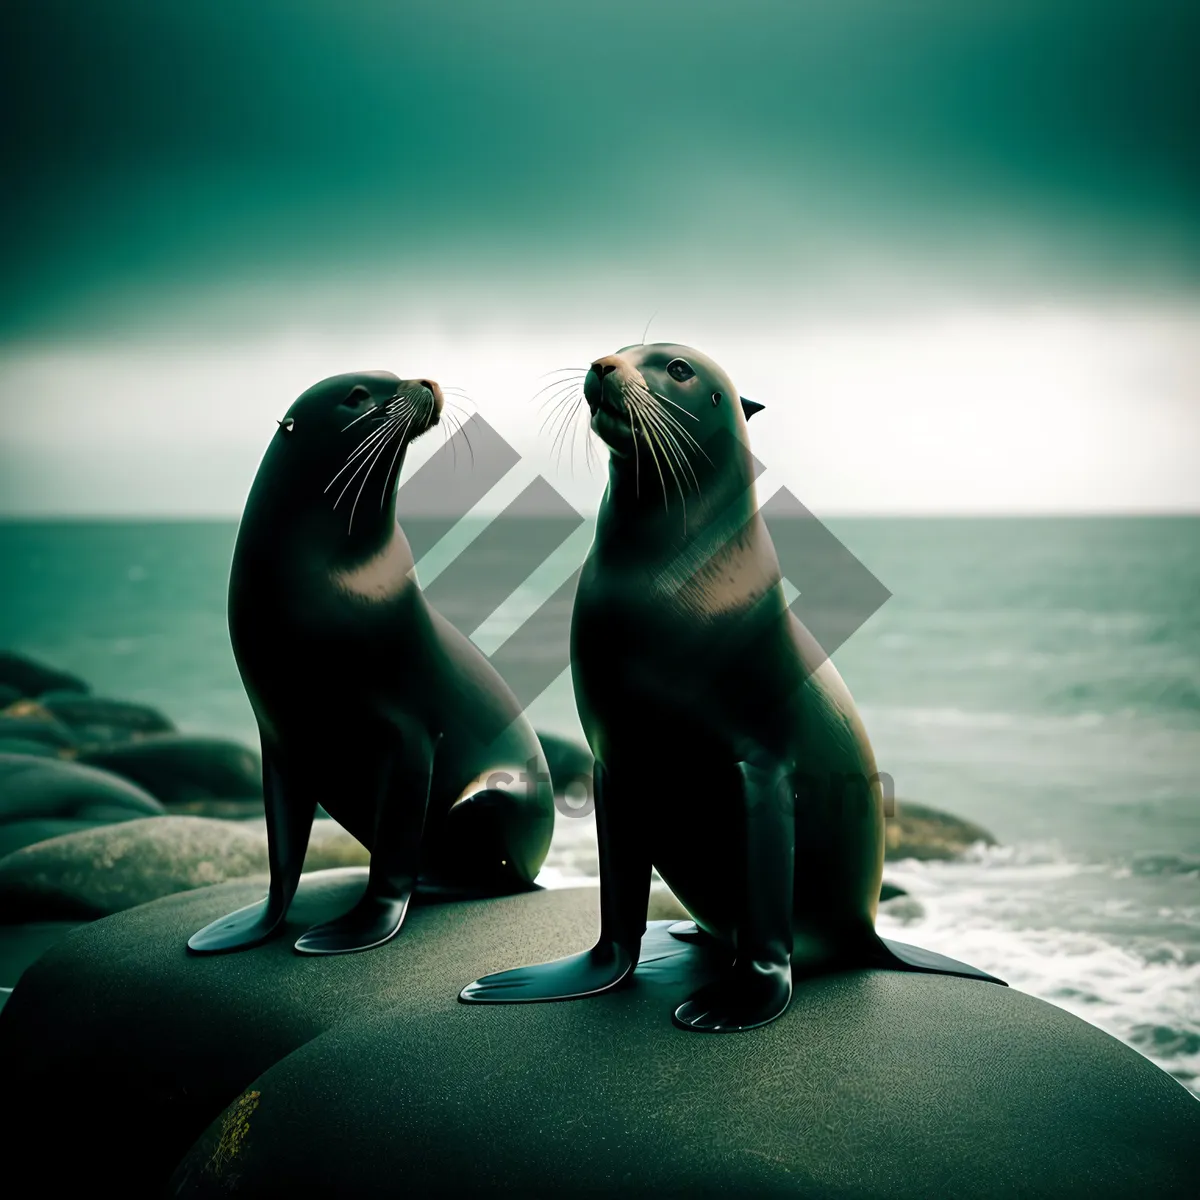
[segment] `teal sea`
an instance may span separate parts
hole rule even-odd
[[[881,911],[881,932],[969,961],[1093,1022],[1147,1055],[1200,1093],[1200,517],[1153,518],[847,519],[828,524],[892,593],[892,597],[833,657],[862,710],[881,768],[895,779],[896,793],[977,821],[1001,843],[957,863],[889,863],[886,876],[910,892]],[[99,692],[159,705],[185,730],[255,741],[253,723],[228,643],[224,600],[236,523],[11,523],[0,524],[0,642],[83,675]],[[580,875],[592,843],[592,820],[562,818],[543,881],[560,884]],[[568,574],[580,552],[573,541],[560,554],[560,573],[540,595],[533,586],[519,590],[480,632],[490,648]],[[579,734],[565,674],[530,709],[539,727]]]

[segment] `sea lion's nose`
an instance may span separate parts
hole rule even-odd
[[[416,386],[425,388],[434,399],[440,409],[443,402],[443,397],[442,390],[437,382],[426,378],[415,380]]]
[[[588,375],[585,380],[584,392],[590,408],[594,413],[600,402],[604,378],[616,371],[621,364],[620,358],[614,354],[596,360],[591,364]],[[620,403],[620,396],[614,394],[614,390],[610,388],[610,402]]]

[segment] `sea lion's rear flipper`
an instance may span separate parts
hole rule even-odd
[[[597,944],[590,950],[555,961],[491,974],[464,987],[458,999],[467,1003],[514,1003],[568,1000],[598,994],[620,986],[630,978],[638,960],[640,941],[645,931],[652,862],[638,823],[641,814],[635,780],[623,781],[615,787],[608,782],[608,771],[596,764],[594,782],[600,870],[601,931]]]
[[[358,903],[342,916],[310,928],[294,943],[296,952],[307,955],[333,955],[369,949],[387,942],[398,933],[404,921],[417,881],[421,848],[433,775],[434,742],[418,732],[409,735],[403,746],[379,756],[374,765],[359,758],[360,771],[351,784],[371,793],[367,810],[380,814],[372,843],[368,884]]]
[[[221,953],[249,948],[267,941],[280,930],[299,882],[317,805],[317,793],[312,780],[302,772],[281,770],[265,739],[262,744],[264,803],[267,828],[270,881],[268,896],[211,923],[193,935],[188,942],[188,949],[197,954]]]
[[[913,945],[887,939],[879,938],[879,942],[891,961],[882,965],[892,966],[896,969],[918,972],[961,976],[1007,986],[1005,981],[967,964]]]

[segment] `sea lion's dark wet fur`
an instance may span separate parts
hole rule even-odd
[[[413,573],[413,555],[394,514],[396,486],[410,442],[439,421],[442,399],[437,383],[378,372],[328,378],[302,394],[282,419],[255,478],[238,534],[229,589],[230,632],[237,662],[260,728],[271,867],[270,893],[264,901],[214,922],[193,936],[188,946],[203,954],[253,946],[278,932],[297,884],[316,807],[320,804],[371,851],[370,882],[359,905],[341,919],[307,932],[296,945],[304,953],[334,953],[370,948],[398,933],[420,869],[421,887],[490,894],[529,888],[546,855],[553,827],[553,801],[541,748],[515,697],[477,648],[427,604]],[[520,781],[511,791],[489,785]]]
[[[464,1001],[499,1002],[568,999],[607,990],[627,980],[637,963],[652,865],[696,920],[678,935],[708,941],[730,958],[726,974],[675,1010],[676,1023],[693,1030],[726,1031],[760,1026],[783,1013],[790,1000],[793,977],[864,965],[985,976],[964,964],[881,940],[874,931],[884,852],[884,798],[870,744],[849,692],[831,662],[787,606],[774,546],[757,508],[745,417],[762,407],[741,399],[728,376],[704,354],[680,345],[637,345],[594,362],[583,385],[594,429],[610,447],[609,481],[578,590],[572,624],[572,668],[580,718],[596,758],[596,803],[601,865],[601,936],[592,951],[553,963],[488,976],[463,990]]]

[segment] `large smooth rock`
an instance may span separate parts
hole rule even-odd
[[[17,925],[0,925],[0,988],[13,988],[25,970],[47,950],[78,926],[79,922],[40,922]]]
[[[26,921],[81,920],[103,917],[172,894],[260,874],[269,870],[265,825],[191,817],[165,816],[76,831],[26,846],[0,860],[0,920],[9,924]],[[370,860],[367,850],[340,826],[328,821],[314,824],[304,867],[310,871],[364,865]]]
[[[28,819],[97,819],[103,814],[117,814],[110,819],[119,819],[119,814],[151,815],[164,813],[162,805],[144,790],[127,780],[94,767],[30,755],[0,754],[0,822]]]
[[[227,739],[178,735],[161,735],[92,750],[80,755],[79,761],[120,774],[138,784],[167,805],[182,804],[207,799],[244,798],[262,794],[262,765],[259,753]]]
[[[155,708],[133,702],[60,691],[42,694],[37,702],[73,729],[81,742],[103,744],[124,742],[129,739],[174,731],[175,727],[171,720]]]
[[[244,798],[208,797],[180,802],[172,803],[170,810],[173,815],[188,815],[239,821],[262,819],[264,812],[264,797],[260,794]],[[327,819],[327,814],[318,809],[317,819]]]
[[[1068,1013],[1011,989],[948,977],[863,970],[804,983],[785,1017],[761,1030],[729,1035],[687,1034],[671,1025],[670,1010],[715,969],[712,960],[653,925],[633,987],[582,1002],[469,1007],[456,1001],[461,986],[484,972],[568,953],[590,943],[598,921],[595,890],[562,891],[416,908],[400,938],[368,953],[320,958],[295,956],[290,943],[309,924],[348,908],[362,885],[362,871],[307,875],[285,937],[248,952],[195,959],[183,949],[187,936],[206,922],[261,895],[262,881],[225,885],[160,900],[75,931],[27,969],[0,1018],[0,1061],[9,1094],[22,1096],[5,1132],[39,1163],[39,1184],[49,1193],[119,1186],[129,1194],[321,1196],[467,1194],[783,1194],[848,1197],[1193,1195],[1200,1151],[1200,1106],[1177,1082],[1133,1051]]]
[[[950,860],[959,857],[977,844],[992,846],[997,842],[990,833],[976,824],[921,804],[902,800],[897,802],[895,815],[886,821],[886,859]]]
[[[58,752],[55,748],[44,743],[16,737],[0,737],[0,754],[12,754],[29,755],[46,758],[58,758]]]
[[[21,695],[34,697],[50,691],[86,693],[90,690],[88,684],[73,674],[55,669],[27,656],[9,651],[0,651],[0,683],[11,688]]]
[[[7,856],[20,849],[51,839],[56,839],[64,835],[106,826],[120,820],[144,819],[140,814],[126,810],[118,815],[89,816],[88,813],[104,813],[103,809],[83,809],[84,815],[70,818],[24,819],[0,822],[0,863]],[[0,907],[0,920],[4,919],[4,910]]]

